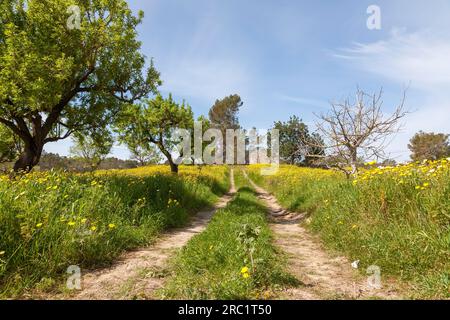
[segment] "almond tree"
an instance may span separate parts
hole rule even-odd
[[[15,171],[30,171],[39,161],[45,144],[67,138],[75,132],[94,128],[100,124],[111,122],[124,105],[145,97],[155,91],[160,82],[158,73],[151,63],[145,72],[145,58],[140,52],[141,43],[137,39],[136,28],[143,18],[143,13],[133,15],[125,0],[1,0],[0,8],[0,123],[22,140],[24,149],[14,166]]]
[[[142,103],[128,106],[128,108],[121,113],[116,125],[116,129],[122,141],[125,139],[129,140],[134,138],[135,144],[140,144],[142,148],[148,148],[152,144],[156,146],[166,158],[170,166],[172,173],[178,173],[178,158],[174,158],[172,151],[180,141],[174,134],[174,129],[181,129],[192,130],[194,126],[193,113],[191,107],[184,102],[180,104],[174,101],[171,95],[165,99],[161,95],[157,95],[154,99],[146,100]]]
[[[390,115],[385,116],[382,110],[382,90],[375,94],[368,94],[359,89],[356,91],[356,100],[352,102],[348,99],[341,103],[332,103],[331,109],[328,113],[319,115],[317,125],[319,132],[326,143],[314,144],[326,149],[326,156],[319,156],[321,162],[328,166],[332,166],[336,167],[345,173],[348,177],[358,172],[358,162],[373,158],[382,159],[386,159],[385,149],[391,140],[393,134],[397,133],[400,129],[400,121],[408,112],[404,110],[405,92],[401,102]]]
[[[0,124],[0,163],[13,161],[18,155],[21,151],[21,147],[20,143],[15,135],[6,127]]]
[[[110,131],[106,128],[100,128],[102,129],[91,130],[88,132],[79,132],[75,133],[73,139],[74,145],[70,149],[70,153],[76,157],[83,160],[84,163],[89,165],[89,169],[93,170],[97,169],[100,164],[107,156],[110,152],[113,146],[114,140]]]

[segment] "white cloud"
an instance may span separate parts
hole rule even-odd
[[[351,47],[339,50],[334,56],[348,61],[365,71],[405,84],[410,83],[412,87],[428,90],[435,89],[441,89],[450,85],[450,43],[448,39],[439,39],[434,37],[432,33],[426,31],[413,33],[407,33],[403,31],[393,30],[389,39],[366,44],[360,43],[356,43]]]
[[[302,105],[304,107],[309,107],[328,108],[330,104],[330,103],[325,101],[314,99],[301,97],[297,97],[285,95],[280,95],[280,99],[284,101],[290,102]]]
[[[401,161],[409,158],[408,142],[412,135],[420,130],[431,132],[450,132],[450,93],[448,89],[450,85],[450,40],[435,37],[432,33],[425,31],[413,33],[407,33],[403,31],[394,30],[388,39],[367,44],[357,43],[350,47],[339,50],[333,56],[350,63],[360,70],[379,76],[384,79],[408,86],[406,107],[413,112],[405,118],[405,123],[402,132],[397,135],[388,149],[394,158],[398,157]],[[411,97],[421,97],[420,102]]]

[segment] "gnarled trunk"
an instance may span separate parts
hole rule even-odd
[[[171,160],[169,160],[170,168],[171,168],[171,172],[177,174],[178,172],[178,165],[176,164]]]
[[[31,171],[33,167],[39,163],[42,154],[43,148],[43,144],[34,142],[26,143],[24,150],[15,164],[13,168],[14,172],[23,172],[27,173]]]

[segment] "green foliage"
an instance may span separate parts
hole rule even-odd
[[[222,133],[227,129],[238,129],[239,127],[238,113],[243,104],[239,95],[235,94],[226,97],[221,100],[216,100],[215,104],[211,108],[209,112],[209,118],[211,123],[214,127],[222,129]]]
[[[315,159],[315,156],[321,156],[325,154],[323,148],[320,147],[323,143],[317,134],[310,134],[308,126],[302,122],[303,121],[296,116],[292,116],[287,122],[282,122],[280,121],[274,122],[274,129],[279,129],[280,145],[280,156],[283,162],[290,164],[300,165],[299,164],[309,165],[313,163]]]
[[[123,132],[123,135],[120,136],[119,141],[127,146],[128,149],[131,154],[131,160],[135,160],[141,165],[155,164],[159,163],[162,159],[161,155],[156,146],[145,142],[141,137],[135,136],[132,134],[136,132],[130,131]]]
[[[123,111],[117,124],[117,129],[122,141],[134,144],[145,150],[150,150],[149,145],[153,144],[157,146],[161,152],[167,159],[173,172],[178,172],[178,165],[173,157],[171,152],[180,141],[180,138],[174,135],[174,129],[183,129],[192,130],[194,126],[193,113],[191,107],[183,101],[181,104],[176,103],[173,99],[171,94],[166,100],[161,95],[157,95],[153,100],[146,100],[143,104],[129,105],[127,109]]]
[[[0,124],[0,163],[5,162],[12,161],[17,157],[19,150],[20,152],[20,147],[17,143],[17,139],[14,135],[12,131],[3,125]]]
[[[441,133],[436,134],[434,133],[427,133],[420,131],[413,136],[409,142],[408,147],[412,153],[410,158],[415,161],[432,160],[436,160],[450,156],[450,148],[449,135]]]
[[[239,95],[235,94],[226,97],[220,100],[216,100],[214,104],[210,109],[208,114],[210,122],[212,128],[219,129],[222,133],[224,147],[223,148],[223,157],[226,157],[226,146],[229,144],[235,144],[235,151],[234,158],[238,157],[237,156],[237,146],[235,141],[228,142],[226,132],[227,129],[240,129],[239,121],[238,116],[239,111],[243,104]]]
[[[191,135],[192,147],[191,151],[192,157],[191,159],[193,164],[202,164],[203,162],[203,153],[205,149],[210,143],[209,141],[204,141],[202,138],[201,143],[202,147],[201,148],[201,155],[202,155],[200,159],[195,158],[195,134],[194,130],[192,130]],[[212,126],[212,125],[209,119],[202,115],[201,115],[197,118],[196,122],[202,124],[202,128],[201,137],[203,138],[206,131],[208,131]],[[199,141],[196,143],[200,143]]]
[[[278,256],[272,243],[272,234],[265,219],[266,211],[265,207],[260,204],[253,191],[248,188],[242,188],[232,202],[225,208],[218,211],[213,217],[206,230],[189,241],[172,263],[175,270],[175,275],[169,282],[161,293],[164,298],[199,299],[256,299],[273,297],[273,291],[284,286],[296,284],[292,277],[284,273],[282,259]]]
[[[72,172],[82,172],[91,171],[92,167],[87,165],[85,160],[78,158],[61,156],[57,154],[49,153],[44,152],[41,158],[39,165],[39,171],[45,171],[56,170]],[[139,164],[135,161],[131,160],[124,160],[113,157],[107,157],[99,164],[98,169],[104,170],[117,169],[129,169],[138,167]]]
[[[143,18],[142,12],[134,17],[125,0],[31,0],[27,1],[15,0],[4,0],[0,8],[0,99],[0,123],[7,126],[24,142],[25,152],[16,164],[15,170],[23,169],[28,170],[39,162],[43,147],[47,143],[66,138],[73,132],[94,127],[105,127],[125,104],[147,96],[150,92],[155,92],[160,83],[159,74],[151,63],[148,70],[144,73],[145,59],[140,52],[141,43],[137,39],[136,28]],[[68,7],[78,5],[81,13],[80,28],[69,28],[68,21],[73,13],[68,12]]]
[[[84,133],[75,133],[73,140],[75,144],[71,147],[70,152],[76,157],[83,159],[92,170],[96,169],[111,151],[114,141],[114,140],[110,132],[106,129],[102,130],[92,130],[88,132]]]
[[[43,284],[53,283],[51,279],[58,283],[65,284],[64,276],[69,265],[78,265],[84,269],[105,266],[125,250],[147,244],[154,239],[163,229],[184,225],[190,213],[206,206],[210,206],[227,188],[226,170],[215,170],[217,179],[200,173],[191,179],[189,175],[183,176],[184,172],[179,176],[159,173],[156,167],[155,173],[134,175],[113,173],[76,175],[53,172],[28,174],[14,181],[0,175],[0,298],[13,297],[27,291],[41,288]]]

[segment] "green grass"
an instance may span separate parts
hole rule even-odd
[[[382,276],[394,276],[408,284],[412,285],[413,289],[408,291],[412,298],[450,298],[450,170],[443,170],[432,180],[426,175],[428,171],[424,169],[425,174],[413,167],[400,172],[414,172],[411,176],[401,177],[397,174],[374,174],[371,179],[355,185],[338,174],[312,169],[289,167],[283,167],[278,175],[262,177],[257,168],[249,169],[251,178],[272,192],[285,207],[301,212],[307,212],[309,216],[305,223],[310,229],[319,234],[327,246],[344,253],[352,260],[359,260],[362,272],[370,265],[381,266]],[[421,185],[425,181],[430,181],[430,186],[424,190],[416,190],[415,185]]]
[[[53,289],[57,283],[64,283],[67,268],[71,265],[79,265],[83,270],[107,265],[125,250],[150,243],[162,230],[184,224],[191,213],[213,204],[221,194],[225,193],[229,187],[227,169],[215,167],[217,180],[208,175],[192,174],[189,179],[168,174],[156,174],[139,176],[117,175],[76,175],[53,172],[31,174],[14,181],[0,176],[0,298],[15,297],[29,291]]]
[[[218,211],[214,216],[205,231],[191,239],[189,242],[171,262],[171,267],[174,271],[174,275],[160,294],[163,298],[180,299],[260,299],[273,297],[275,291],[281,287],[297,284],[295,279],[283,271],[284,265],[283,259],[272,244],[272,234],[266,220],[266,209],[258,200],[252,190],[246,186],[242,174],[235,172],[236,186],[240,188],[234,200],[225,208]],[[243,268],[248,268],[248,279],[245,275]]]

